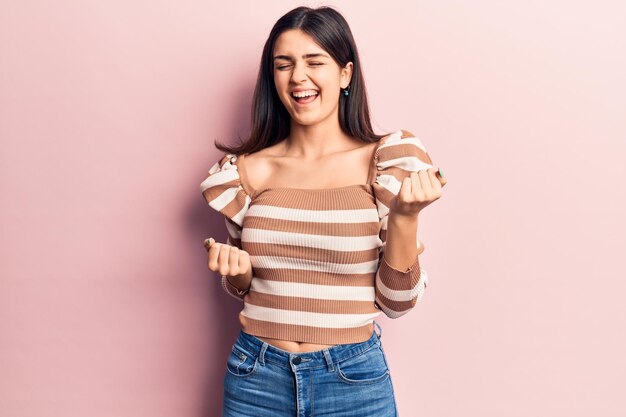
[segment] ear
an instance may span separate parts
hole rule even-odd
[[[341,80],[340,82],[341,88],[345,88],[350,84],[352,75],[353,68],[353,64],[352,62],[348,62],[345,67],[341,69]]]

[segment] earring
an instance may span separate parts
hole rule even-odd
[[[349,94],[350,85],[348,85],[344,90],[344,95],[346,96],[350,95]]]

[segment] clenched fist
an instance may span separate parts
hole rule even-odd
[[[242,250],[235,246],[215,242],[214,238],[209,238],[204,241],[204,245],[208,253],[208,268],[212,271],[218,272],[221,275],[236,277],[238,282],[244,285],[250,283],[253,275],[253,271],[248,252]]]
[[[409,177],[404,178],[398,194],[392,199],[390,210],[399,215],[410,217],[417,216],[422,209],[441,197],[442,193],[442,188],[448,182],[435,167],[416,172],[411,172]]]

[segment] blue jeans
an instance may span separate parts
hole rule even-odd
[[[227,360],[227,368],[224,379],[224,393],[222,417],[346,417],[350,416],[367,417],[397,417],[397,412],[394,391],[387,362],[381,341],[382,330],[379,324],[374,322],[380,333],[373,332],[367,341],[350,344],[340,344],[318,351],[297,353],[285,351],[267,343],[256,337],[241,331]]]

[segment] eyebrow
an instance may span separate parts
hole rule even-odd
[[[302,55],[302,58],[305,59],[317,57],[322,57],[331,58],[327,55],[322,53],[308,53],[310,54],[306,54]],[[273,58],[273,60],[282,59],[290,61],[294,61],[293,60],[290,56],[284,55],[278,55]]]

